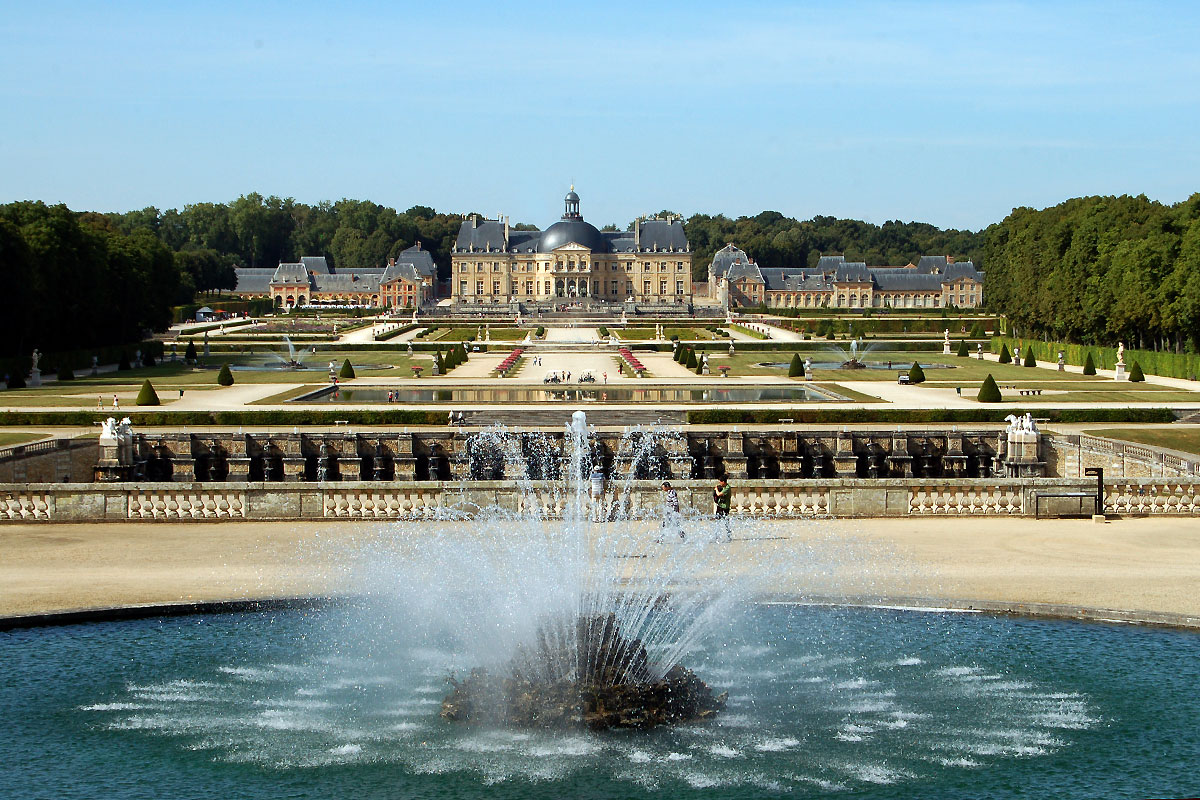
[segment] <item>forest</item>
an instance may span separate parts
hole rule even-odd
[[[1115,345],[1119,341],[1140,349],[1195,352],[1200,346],[1200,201],[1199,193],[1175,205],[1166,205],[1138,196],[1076,198],[1043,210],[1020,208],[986,230],[982,261],[988,266],[984,293],[989,310],[1006,314],[1015,335],[1068,342]]]
[[[8,281],[8,312],[0,317],[0,357],[27,353],[35,346],[49,352],[75,347],[133,342],[169,324],[173,307],[191,302],[196,294],[233,289],[236,266],[269,267],[307,255],[323,255],[338,267],[378,266],[418,241],[431,251],[443,278],[449,274],[451,248],[464,215],[415,205],[402,212],[373,202],[346,199],[312,205],[251,192],[228,203],[198,203],[164,211],[152,207],[123,213],[80,212],[29,200],[0,206],[0,268]],[[693,278],[704,281],[714,251],[734,242],[764,267],[813,266],[821,254],[836,253],[873,265],[903,265],[923,254],[945,254],[972,260],[988,273],[985,294],[987,310],[1006,314],[1018,335],[1087,343],[1113,343],[1119,339],[1141,348],[1195,351],[1200,343],[1200,196],[1168,206],[1139,196],[1077,198],[1044,210],[1020,208],[982,232],[942,229],[926,223],[890,221],[880,225],[825,216],[800,221],[772,211],[739,218],[695,213],[684,222],[694,254]]]

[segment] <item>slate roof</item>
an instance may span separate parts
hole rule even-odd
[[[414,264],[407,262],[397,262],[396,264],[390,265],[385,269],[379,281],[380,286],[398,280],[403,280],[412,283],[422,283],[422,274]]]
[[[976,269],[972,261],[950,262],[947,256],[922,256],[917,265],[910,267],[868,267],[865,262],[847,262],[844,256],[836,255],[821,256],[813,269],[773,268],[760,268],[747,258],[744,262],[745,253],[731,244],[714,254],[712,270],[719,276],[724,273],[729,281],[744,279],[764,282],[769,291],[832,291],[836,283],[869,282],[879,291],[924,291],[940,293],[942,285],[962,277],[970,278],[982,284],[985,275]]]
[[[323,273],[327,274],[331,272],[325,257],[321,256],[309,256],[301,258],[301,262],[310,273]]]
[[[385,270],[381,268],[367,268],[334,273],[323,274],[319,273],[312,275],[312,285],[313,291],[324,292],[377,292],[380,285],[380,280]]]
[[[427,277],[436,278],[436,266],[429,251],[424,249],[418,244],[403,250],[396,258],[396,264],[410,264],[416,272]]]
[[[265,294],[269,292],[271,280],[277,270],[273,268],[235,268],[236,282],[235,291],[243,293],[258,294]]]
[[[271,283],[309,283],[309,272],[303,263],[280,263],[272,276]]]

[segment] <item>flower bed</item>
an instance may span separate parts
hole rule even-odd
[[[644,365],[636,358],[628,347],[620,347],[618,353],[625,362],[635,373],[640,378],[645,370]]]
[[[515,348],[497,367],[498,374],[502,377],[508,377],[508,373],[518,364],[522,356],[523,352],[523,348]]]

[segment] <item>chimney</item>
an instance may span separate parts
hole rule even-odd
[[[472,213],[471,218],[471,225],[472,229],[476,228],[477,226],[477,215]]]
[[[395,258],[393,257],[389,257],[388,260],[388,266],[391,267],[395,265]]]
[[[509,220],[510,219],[506,216],[503,217],[504,231],[504,249],[508,251],[509,245],[510,231]]]
[[[634,236],[635,252],[640,250],[640,220],[634,220]]]

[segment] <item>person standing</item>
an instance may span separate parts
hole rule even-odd
[[[723,475],[719,478],[713,492],[714,512],[716,519],[722,523],[725,531],[725,541],[732,541],[731,523],[729,518],[732,500],[732,489],[728,483],[727,477]]]
[[[592,503],[592,518],[599,522],[603,517],[604,474],[600,464],[595,464],[591,472],[590,479],[590,495]]]
[[[96,409],[99,411],[103,409],[103,400],[102,395],[98,395],[97,404]]]
[[[680,539],[684,540],[686,536],[681,524],[680,515],[680,506],[677,491],[671,486],[670,482],[664,481],[662,485],[664,508],[662,524],[662,531],[656,542],[661,542],[664,535],[672,529],[676,531]]]
[[[118,398],[116,394],[114,394],[113,399],[113,409],[118,411],[119,407],[119,402]]]

